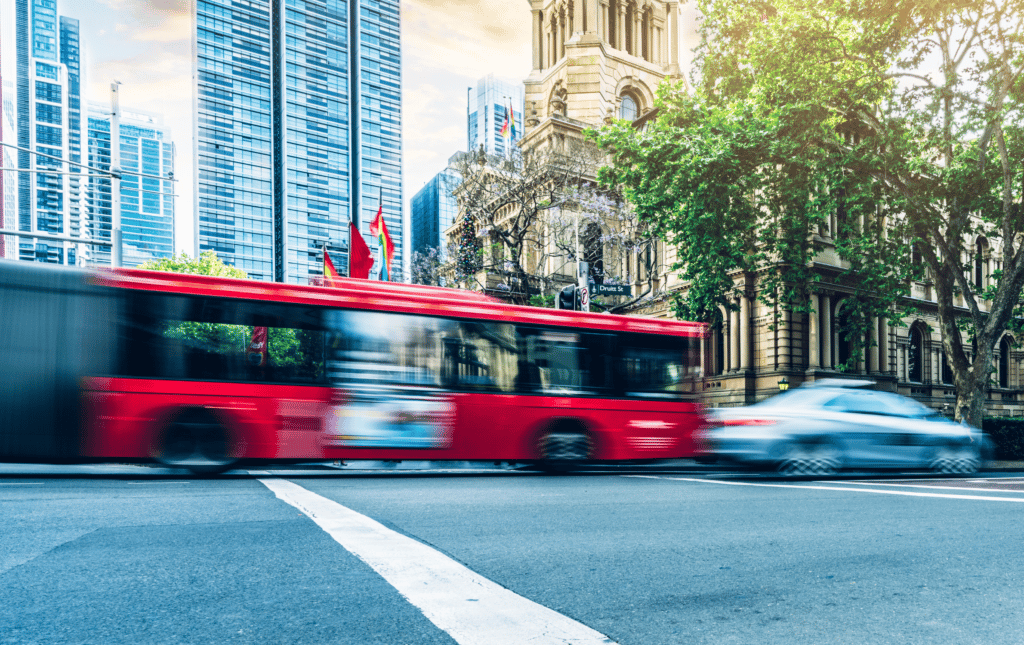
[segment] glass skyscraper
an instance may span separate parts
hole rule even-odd
[[[501,129],[504,123],[506,108],[511,104],[515,119],[517,138],[522,136],[525,99],[523,82],[514,83],[496,79],[492,73],[478,81],[476,88],[468,88],[467,130],[468,152],[477,152],[482,144],[489,155],[505,156],[506,139],[501,136]]]
[[[432,248],[438,248],[442,260],[447,259],[447,250],[444,240],[444,231],[452,226],[458,212],[458,204],[452,193],[460,181],[460,175],[455,171],[449,168],[434,176],[420,191],[414,195],[411,201],[411,248],[413,252],[425,253]]]
[[[121,178],[120,191],[123,267],[133,267],[149,260],[171,257],[174,251],[174,218],[173,177],[175,157],[175,149],[159,115],[144,112],[121,109],[119,123],[119,155],[121,170],[126,173]],[[110,170],[112,155],[110,106],[91,102],[89,106],[87,136],[88,166],[105,171]],[[111,241],[112,183],[111,178],[92,176],[87,193],[88,221],[92,239]],[[92,248],[90,265],[110,267],[110,247],[98,245]],[[128,172],[151,176],[145,178]]]
[[[19,147],[40,154],[18,151],[17,166],[22,169],[53,170],[53,174],[44,172],[18,173],[18,216],[16,226],[20,231],[80,236],[82,224],[82,179],[75,168],[66,175],[60,173],[68,168],[61,160],[81,162],[82,117],[81,112],[81,70],[79,24],[77,20],[58,15],[56,0],[15,0],[17,97],[17,142]],[[79,244],[20,236],[17,256],[21,259],[73,265],[77,263]],[[13,224],[7,216],[5,226]]]
[[[197,119],[196,124],[196,242],[198,253],[212,248],[224,262],[245,270],[252,278],[305,284],[311,275],[322,275],[322,248],[326,244],[339,271],[347,267],[348,221],[354,218],[373,250],[377,244],[369,238],[368,226],[383,198],[385,218],[396,248],[394,272],[402,271],[400,34],[398,0],[248,0],[198,0],[196,22]]]

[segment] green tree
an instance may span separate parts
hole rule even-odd
[[[166,258],[151,260],[141,264],[136,268],[143,269],[191,274],[238,278],[244,279],[248,277],[244,270],[223,263],[213,250],[203,251],[198,257],[191,257],[185,252]]]
[[[683,315],[709,319],[733,288],[733,270],[764,272],[769,286],[761,297],[780,308],[803,309],[820,276],[811,268],[818,237],[835,213],[839,231],[830,231],[847,268],[836,279],[855,290],[856,310],[843,333],[861,339],[864,319],[902,305],[917,254],[934,284],[944,349],[957,389],[956,417],[980,426],[998,338],[1017,319],[1024,278],[1024,206],[1024,114],[1024,0],[811,0],[697,0],[703,19],[694,93],[688,95],[680,84],[660,88],[656,120],[642,133],[620,123],[599,133],[598,140],[612,155],[613,165],[601,174],[606,183],[624,185],[637,210],[680,249],[682,276],[693,284],[678,308]],[[999,246],[998,266],[982,284],[973,282],[978,235]],[[972,357],[967,353],[958,322],[976,346]]]

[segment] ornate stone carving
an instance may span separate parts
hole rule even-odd
[[[562,84],[562,80],[560,79],[556,82],[552,92],[549,108],[551,116],[566,116],[567,100],[568,93]]]

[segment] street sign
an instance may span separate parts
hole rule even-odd
[[[593,294],[596,295],[606,295],[627,296],[631,295],[631,289],[630,285],[621,285],[600,284],[594,285]]]
[[[580,287],[578,290],[579,302],[581,311],[590,312],[589,304],[590,306],[589,297],[589,289],[586,287]]]

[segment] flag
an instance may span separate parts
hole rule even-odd
[[[268,327],[254,327],[252,336],[249,344],[246,350],[246,362],[253,367],[261,367],[266,365],[268,354]]]
[[[512,133],[510,129],[511,124],[510,121],[510,112],[507,106],[505,109],[505,118],[502,126],[500,132],[500,137],[508,139]]]
[[[350,222],[349,275],[354,278],[368,279],[370,270],[373,264],[373,257],[364,239],[356,227],[354,222]]]
[[[340,276],[331,260],[327,251],[326,245],[323,246],[323,273],[327,286],[334,286],[334,280]]]
[[[380,247],[382,253],[381,280],[389,281],[392,275],[391,266],[394,254],[394,245],[388,232],[383,215],[383,202],[381,201],[377,214],[370,224],[369,230],[372,235],[378,238]]]
[[[510,107],[508,111],[508,115],[510,135],[510,140],[514,142],[516,137],[516,128],[514,116],[514,108]]]

